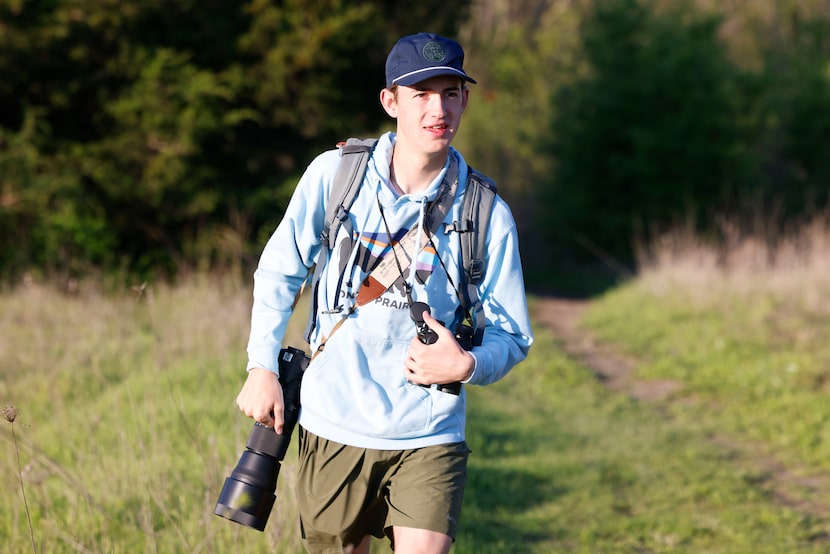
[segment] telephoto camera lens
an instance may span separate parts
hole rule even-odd
[[[271,428],[255,423],[247,442],[246,447],[230,476],[226,479],[214,511],[216,515],[260,531],[264,530],[276,499],[275,492],[281,464],[289,445],[292,433],[298,418],[302,373],[309,362],[303,351],[289,347],[280,351],[280,381],[284,397],[284,419],[283,434],[279,435]]]
[[[256,423],[249,437],[247,445],[231,475],[226,479],[214,512],[215,514],[263,532],[276,499],[275,491],[282,458],[280,450],[283,456],[288,442],[282,435],[277,435],[273,429]]]

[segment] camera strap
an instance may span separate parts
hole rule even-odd
[[[355,311],[357,307],[362,306],[378,298],[393,285],[396,280],[401,277],[412,262],[409,253],[413,251],[416,240],[419,246],[418,252],[431,241],[430,236],[437,230],[449,213],[458,188],[458,163],[454,157],[450,155],[450,164],[435,199],[431,202],[427,210],[424,225],[413,225],[365,279],[358,292],[355,304],[350,307],[335,324],[326,336],[321,337],[320,345],[312,355],[311,360],[324,350],[326,343]]]
[[[458,164],[454,156],[449,156],[450,163],[436,197],[429,205],[423,225],[413,225],[408,231],[392,248],[364,280],[358,292],[356,300],[357,306],[362,306],[378,298],[392,286],[399,277],[406,279],[404,273],[413,261],[412,256],[416,256],[430,241],[430,236],[436,232],[450,211],[458,188]],[[382,207],[378,205],[383,216]]]

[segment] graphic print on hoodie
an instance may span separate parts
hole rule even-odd
[[[358,239],[355,265],[367,275],[387,256],[393,256],[393,248],[407,233],[409,229],[402,229],[393,235],[392,241],[389,240],[389,234],[381,232],[362,234]],[[431,241],[425,244],[416,259],[415,280],[420,284],[424,284],[434,270],[437,264],[437,253]],[[409,278],[409,267],[404,267],[404,276],[399,276],[387,292],[387,294],[393,291],[405,302],[406,296],[404,285],[404,278]],[[405,259],[401,259],[401,266],[405,263]]]

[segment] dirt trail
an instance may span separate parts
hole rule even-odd
[[[533,315],[536,320],[550,327],[566,353],[591,370],[604,385],[613,390],[658,407],[671,401],[671,396],[683,389],[684,383],[670,380],[658,381],[637,379],[634,371],[637,361],[620,353],[611,345],[598,342],[591,332],[580,325],[580,318],[588,305],[588,301],[548,297],[539,299],[535,306]],[[812,468],[785,466],[771,453],[758,445],[742,442],[731,437],[720,437],[713,439],[720,448],[726,449],[741,469],[752,475],[757,476],[756,485],[764,489],[780,503],[808,517],[824,520],[830,527],[830,475],[819,474]],[[813,539],[830,542],[830,533]]]
[[[633,378],[632,371],[637,361],[622,355],[609,345],[598,343],[590,332],[579,326],[580,317],[587,306],[587,301],[555,298],[542,299],[534,317],[549,326],[560,341],[566,353],[578,360],[593,371],[600,380],[611,389],[625,393],[638,400],[647,401],[656,401],[665,399],[682,388],[684,384],[674,381],[644,381]]]

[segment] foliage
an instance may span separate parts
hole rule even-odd
[[[830,10],[822,0],[725,3],[709,0],[574,0],[392,3],[373,0],[265,1],[163,2],[159,0],[110,2],[0,0],[0,281],[15,282],[26,272],[71,277],[94,272],[167,276],[195,267],[249,267],[280,217],[301,171],[313,156],[349,135],[374,135],[392,124],[376,102],[386,50],[402,34],[428,29],[458,37],[467,48],[467,68],[478,80],[456,144],[473,165],[495,178],[515,214],[530,275],[544,276],[575,261],[600,263],[620,274],[620,264],[631,261],[631,246],[681,221],[701,232],[720,233],[720,217],[740,215],[749,226],[761,215],[791,222],[827,208],[830,170],[824,137],[830,127],[830,75],[828,69]]]
[[[213,264],[239,263],[252,257],[251,239],[260,239],[262,229],[273,229],[295,177],[313,155],[349,134],[372,134],[385,117],[375,100],[382,81],[385,53],[398,35],[425,27],[451,35],[466,3],[420,2],[418,9],[376,1],[267,2],[262,0],[169,3],[164,1],[86,2],[60,0],[48,2],[0,2],[0,270],[7,277],[32,268],[78,275],[91,267],[126,268],[133,272],[169,274],[203,260]]]
[[[569,77],[569,62],[578,46],[576,42],[579,13],[560,1],[536,2],[512,2],[481,2],[473,13],[475,23],[466,27],[463,39],[469,53],[465,65],[478,82],[470,87],[471,97],[456,145],[463,153],[468,162],[497,181],[500,193],[512,208],[524,249],[529,252],[546,247],[534,222],[539,207],[533,201],[535,185],[540,177],[548,174],[552,166],[551,156],[539,154],[539,144],[547,140],[549,129],[544,123],[552,117],[549,99]],[[542,264],[533,256],[526,256],[525,261],[527,271]]]
[[[773,37],[763,50],[765,89],[766,93],[761,104],[765,123],[758,135],[769,155],[764,160],[770,167],[764,175],[758,196],[766,204],[774,207],[785,216],[806,214],[811,215],[824,210],[828,204],[828,184],[830,180],[830,148],[824,138],[830,130],[830,66],[827,61],[830,54],[830,19],[803,18],[794,10],[790,17],[776,22],[780,27],[774,34],[766,25],[762,28]]]
[[[544,173],[550,168],[546,158],[538,155],[536,144],[546,136],[547,129],[538,123],[549,120],[551,106],[548,100],[558,84],[567,77],[567,59],[576,48],[575,40],[578,15],[574,10],[561,13],[554,9],[555,1],[540,4],[548,4],[537,20],[499,12],[491,15],[489,25],[482,22],[469,28],[469,38],[463,38],[469,52],[465,65],[478,82],[470,87],[472,99],[464,116],[463,131],[457,140],[458,146],[469,160],[494,178],[502,186],[505,197],[518,201],[528,193],[535,177]],[[531,8],[514,1],[502,6],[504,10],[514,14],[527,14]],[[478,14],[478,19],[489,21],[484,14]]]
[[[616,256],[630,257],[631,239],[637,234],[646,236],[653,229],[689,216],[693,222],[729,205],[742,182],[743,146],[738,116],[736,71],[729,63],[717,37],[719,19],[710,15],[673,12],[654,14],[639,0],[615,0],[597,3],[582,27],[582,46],[585,64],[574,83],[563,87],[556,93],[550,153],[557,160],[553,177],[542,183],[547,189],[541,194],[550,210],[544,216],[555,221],[549,235],[572,245],[589,241]]]
[[[540,265],[543,259],[531,253],[546,250],[545,262],[560,269],[572,262],[598,262],[624,275],[619,262],[631,262],[633,246],[681,222],[703,232],[721,233],[718,223],[725,214],[751,227],[760,217],[798,220],[826,207],[825,142],[817,138],[826,130],[828,88],[826,29],[830,16],[825,3],[808,0],[731,5],[703,0],[626,0],[570,2],[505,3],[496,0],[478,5],[472,13],[477,23],[465,28],[472,46],[471,62],[480,79],[459,140],[474,162],[497,178],[516,212],[528,265]],[[541,278],[552,269],[533,268]]]

